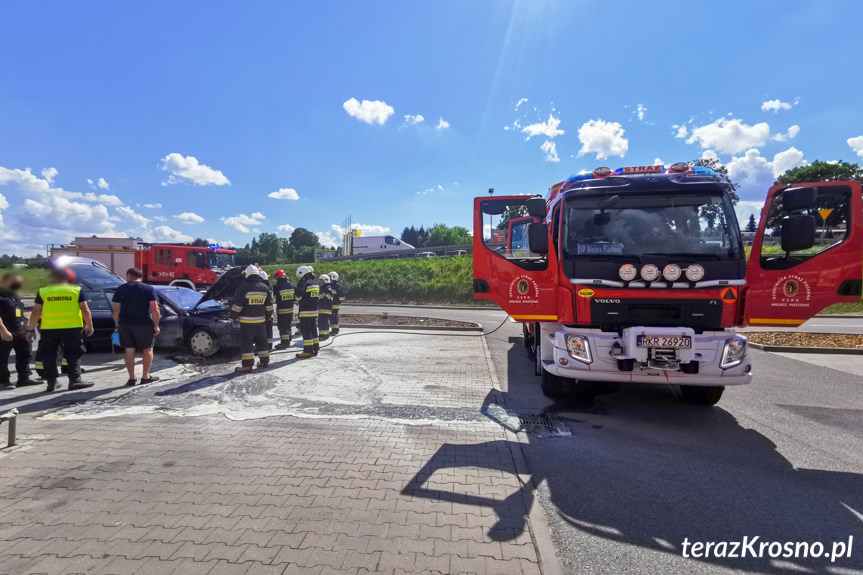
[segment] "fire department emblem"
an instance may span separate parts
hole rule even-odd
[[[517,282],[517,290],[520,295],[524,296],[529,292],[530,286],[527,280],[523,279]]]
[[[811,286],[804,278],[798,275],[788,275],[780,278],[775,282],[772,291],[771,307],[785,307],[789,308],[800,307],[809,307],[811,296]]]
[[[791,298],[796,296],[799,291],[799,287],[796,281],[792,280],[788,280],[784,285],[782,289],[784,296]]]
[[[539,302],[539,289],[535,280],[528,276],[518,276],[511,281],[508,292],[509,298],[509,303],[516,303],[535,304]]]

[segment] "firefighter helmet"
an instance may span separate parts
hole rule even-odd
[[[327,274],[322,274],[318,279],[324,284],[329,284],[330,282],[330,276]]]
[[[262,269],[259,269],[259,275],[263,280],[267,280],[269,276],[268,275],[266,271]]]
[[[334,272],[330,272],[329,275],[332,281],[339,281],[339,275],[337,272],[333,271]]]
[[[255,266],[250,264],[245,268],[244,273],[243,271],[245,277],[248,278],[254,275],[254,276],[259,275],[259,269]]]
[[[302,279],[304,277],[308,274],[313,273],[313,269],[309,266],[299,266],[296,273],[298,278]]]
[[[274,271],[273,278],[278,279],[286,276],[286,273],[281,269]]]

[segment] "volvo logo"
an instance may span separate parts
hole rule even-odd
[[[618,299],[600,298],[595,298],[592,300],[596,303],[603,304],[620,304],[622,300]]]

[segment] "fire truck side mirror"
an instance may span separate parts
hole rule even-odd
[[[786,213],[789,213],[812,208],[815,203],[817,190],[813,187],[805,188],[793,188],[785,190],[782,196],[782,206]]]
[[[530,252],[540,255],[546,255],[549,250],[548,227],[546,223],[531,223],[528,228],[528,240]]]
[[[805,250],[814,246],[815,242],[816,229],[814,217],[806,215],[794,215],[785,217],[781,223],[781,248],[785,253],[796,251]]]
[[[541,197],[533,197],[527,200],[527,207],[529,215],[536,218],[545,219],[547,213],[547,209],[545,199]]]

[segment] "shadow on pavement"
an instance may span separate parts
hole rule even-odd
[[[713,556],[693,559],[704,564],[758,573],[837,573],[836,568],[862,568],[863,559],[863,475],[858,473],[793,467],[766,436],[745,427],[721,407],[707,408],[685,404],[664,387],[623,386],[620,392],[600,397],[578,397],[556,402],[542,411],[564,420],[572,434],[539,438],[527,434],[528,443],[502,442],[442,446],[403,490],[404,494],[491,508],[499,519],[489,536],[505,541],[520,535],[535,498],[532,487],[545,481],[556,516],[550,521],[563,524],[562,535],[575,549],[597,549],[596,537],[625,544],[617,560],[662,560],[630,550],[630,545],[680,558],[684,542],[742,542],[757,537],[756,552],[762,543],[812,543],[808,557],[798,556],[770,556],[778,547],[765,547],[761,557],[743,556],[731,557],[732,544],[724,546],[725,557]],[[445,491],[424,486],[436,471],[454,467],[476,467],[516,473],[506,451],[522,449],[533,476],[521,489],[503,499]],[[511,431],[522,431],[520,399],[539,392],[539,383],[519,338],[510,338],[508,392],[490,391],[483,406],[483,413]],[[833,544],[847,544],[851,535],[857,547],[831,563]],[[843,416],[863,421],[863,409]]]

